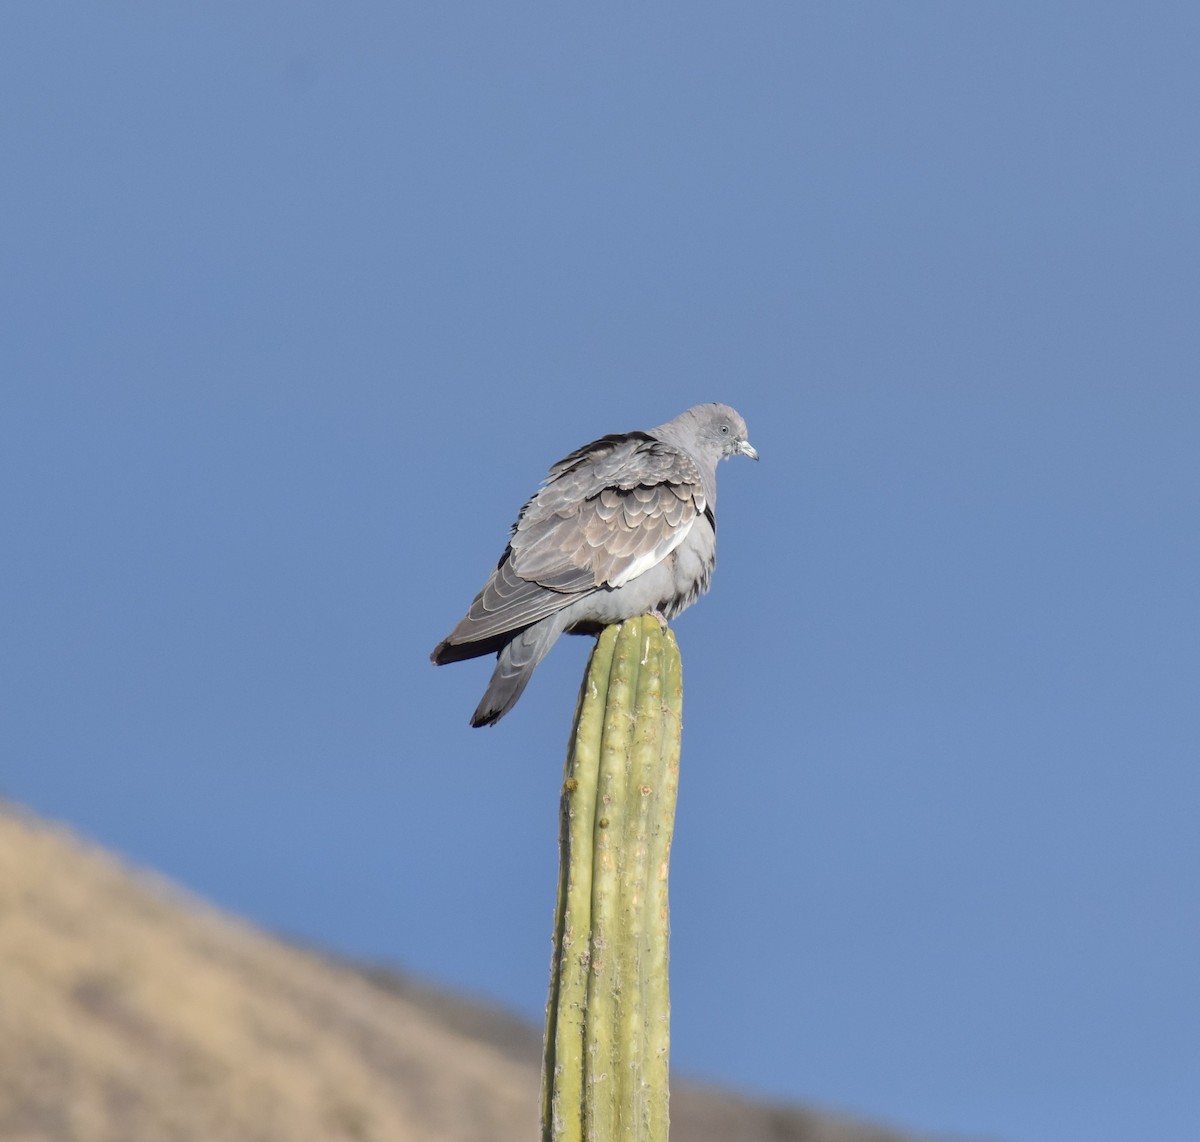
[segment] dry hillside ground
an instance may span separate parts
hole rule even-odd
[[[123,863],[64,830],[0,803],[0,1138],[7,1142],[526,1142],[538,1137],[538,1034],[514,1019],[390,976],[368,973],[280,942]],[[704,1088],[675,1083],[672,1099],[672,1138],[676,1141],[903,1142],[902,1136],[825,1115],[756,1103]]]

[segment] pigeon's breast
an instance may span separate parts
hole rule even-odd
[[[659,607],[669,620],[687,608],[702,594],[708,590],[715,561],[715,533],[707,515],[702,515],[695,522],[683,542],[667,557],[662,566],[669,571],[669,579],[664,588],[669,592]]]

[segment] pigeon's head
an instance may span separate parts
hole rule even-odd
[[[749,443],[746,423],[736,411],[727,405],[713,403],[695,406],[682,415],[692,419],[698,448],[719,460],[736,455],[743,455],[755,460],[760,459],[757,450]]]

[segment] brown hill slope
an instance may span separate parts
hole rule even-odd
[[[8,1142],[504,1142],[537,1137],[538,1035],[519,1021],[384,973],[369,973],[286,945],[77,839],[67,831],[0,804],[0,1138]],[[900,1136],[823,1115],[762,1104],[677,1083],[672,1094],[673,1140],[686,1142],[738,1139],[747,1142],[903,1142]]]

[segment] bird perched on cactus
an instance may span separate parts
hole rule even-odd
[[[562,632],[589,633],[647,612],[673,619],[708,588],[715,560],[716,471],[719,460],[738,454],[758,460],[741,415],[725,404],[697,404],[657,428],[603,436],[571,453],[552,467],[541,487],[523,506],[498,564],[464,617],[430,656],[439,665],[494,653],[498,660],[486,691],[470,722],[474,726],[493,724],[515,705],[536,667]]]

